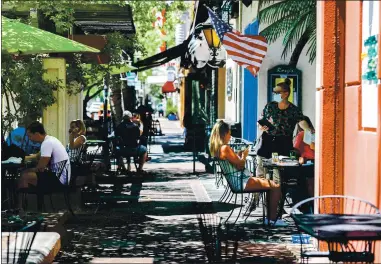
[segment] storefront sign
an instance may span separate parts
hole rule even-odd
[[[294,104],[301,108],[301,78],[302,74],[301,71],[293,67],[286,65],[278,65],[268,71],[268,101],[270,102],[275,100],[276,96],[273,92],[273,90],[277,85],[279,83],[284,82],[286,78],[289,78],[291,82],[290,89],[290,94],[289,101]]]

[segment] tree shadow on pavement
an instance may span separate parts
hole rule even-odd
[[[273,243],[262,243],[250,242],[260,231],[266,235],[266,241],[269,241],[269,237],[272,233],[272,230],[264,229],[259,225],[252,226],[249,228],[245,225],[223,225],[221,219],[217,214],[202,214],[198,216],[199,226],[205,249],[208,260],[212,263],[220,263],[224,262],[233,263],[296,263],[296,258],[285,246]]]

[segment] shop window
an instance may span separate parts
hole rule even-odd
[[[373,131],[377,128],[378,107],[377,103],[378,93],[377,84],[380,82],[377,76],[378,62],[378,47],[380,41],[379,30],[380,28],[379,1],[363,1],[362,16],[362,51],[361,58],[362,62],[361,66],[362,70],[361,106],[360,110],[361,114],[360,129]]]

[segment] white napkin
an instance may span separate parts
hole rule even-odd
[[[10,163],[17,164],[21,164],[22,160],[22,158],[12,157],[10,157],[10,158],[4,161],[2,161],[2,164],[6,164]]]
[[[311,133],[311,130],[305,130],[304,132],[304,136],[303,140],[306,144],[310,145],[313,142],[315,142],[315,135]]]

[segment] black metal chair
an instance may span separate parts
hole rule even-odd
[[[74,213],[71,207],[69,194],[72,188],[75,188],[76,174],[71,175],[71,168],[69,160],[64,160],[51,165],[50,169],[43,172],[37,172],[37,186],[30,185],[29,188],[19,190],[20,193],[23,193],[23,204],[26,211],[27,207],[27,194],[35,194],[37,197],[37,206],[38,210],[45,210],[44,197],[45,195],[49,195],[52,209],[54,210],[52,199],[52,194],[57,193],[63,193],[66,205],[69,211],[74,215]]]
[[[318,223],[324,220],[325,224],[340,225],[342,220],[337,220],[341,216],[361,215],[365,217],[374,214],[380,214],[380,210],[374,205],[367,201],[355,197],[339,195],[328,195],[326,196],[320,196],[306,199],[296,204],[291,210],[290,215],[294,220],[297,227],[300,233],[300,241],[302,241],[302,234],[304,230],[310,230],[309,235],[314,234],[314,228],[312,219],[314,215],[314,208],[319,208],[319,215],[325,219],[319,219]],[[375,241],[367,241],[366,239],[353,241],[349,240],[345,237],[339,240],[333,239],[327,240],[329,252],[315,251],[308,251],[303,248],[303,243],[300,244],[301,256],[303,263],[305,259],[307,260],[312,257],[328,257],[330,261],[347,263],[350,262],[373,263],[374,259]]]
[[[6,246],[6,250],[4,250],[4,243],[3,246],[1,262],[4,263],[13,263],[22,264],[27,263],[28,258],[30,254],[33,243],[36,237],[38,231],[40,231],[41,225],[44,218],[39,218],[29,223],[25,226],[16,232],[11,232],[4,236],[6,237],[1,240],[5,239]]]
[[[223,175],[217,159],[213,157],[209,159],[211,159],[215,178],[215,183],[217,190],[221,185],[225,187],[225,190],[223,194],[219,200],[219,202],[225,202],[227,199],[231,194],[230,188],[228,188],[223,179]],[[246,148],[249,144],[249,143],[242,139],[238,138],[232,138],[229,143],[228,145],[236,152],[237,152]],[[250,160],[247,160],[246,165],[245,167],[249,169],[250,172],[254,175],[255,175],[255,162],[251,162]]]
[[[241,199],[240,198],[241,203],[240,206],[240,210],[236,219],[234,223],[236,223],[242,211],[243,203],[250,201],[243,216],[246,215],[246,220],[250,214],[253,209],[255,209],[255,205],[256,199],[254,199],[254,194],[258,193],[262,195],[263,217],[263,224],[265,219],[265,208],[269,210],[268,206],[269,202],[268,201],[269,197],[268,192],[270,190],[245,190],[244,181],[246,182],[247,176],[244,170],[240,170],[236,169],[233,165],[231,165],[229,161],[219,159],[218,163],[221,168],[222,173],[224,177],[227,182],[230,189],[232,195],[228,201],[229,204],[233,197],[235,197],[234,204],[237,205],[237,198],[239,194]],[[233,213],[234,209],[233,209],[228,217],[225,221],[225,223],[227,222]],[[244,200],[244,195],[249,194]],[[265,205],[265,199],[267,199],[267,203]]]
[[[240,237],[238,232],[229,232],[230,230],[229,226],[223,226],[227,229],[223,230],[222,225],[220,218],[217,214],[202,214],[198,216],[198,220],[203,242],[204,242],[205,249],[209,264],[210,263],[235,263],[237,258],[238,241]]]
[[[138,168],[138,164],[140,159],[138,151],[140,145],[138,145],[138,147],[132,151],[125,151],[123,145],[124,145],[122,139],[119,137],[115,137],[111,139],[112,144],[111,157],[117,160],[117,168],[116,172],[118,173],[122,172],[122,167],[119,166],[121,159],[123,159],[122,162],[123,166],[125,165],[124,163],[124,159],[125,157],[127,161],[127,165],[131,163],[131,159],[132,157],[133,161],[136,171]]]
[[[156,136],[160,136],[163,135],[162,132],[161,126],[159,120],[152,120],[151,126],[150,129],[150,133],[153,133],[155,137]]]

